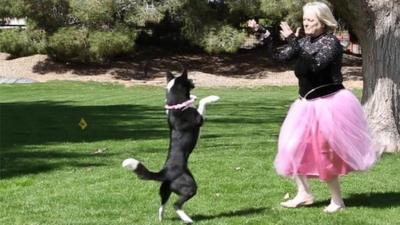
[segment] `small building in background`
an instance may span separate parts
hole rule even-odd
[[[4,29],[21,28],[25,28],[26,26],[26,19],[24,18],[3,18],[1,19],[0,20],[0,29]]]
[[[345,52],[356,55],[361,55],[362,53],[361,47],[359,44],[357,39],[355,35],[351,34],[352,33],[347,30],[343,30],[335,33],[336,37],[340,40],[341,44],[343,47],[345,51]]]

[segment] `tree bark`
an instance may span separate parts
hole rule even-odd
[[[330,0],[335,10],[346,22],[355,34],[360,42],[362,50],[364,84],[362,101],[365,113],[375,140],[387,152],[400,152],[400,0]]]

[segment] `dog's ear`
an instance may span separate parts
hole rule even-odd
[[[183,71],[181,77],[185,79],[188,79],[188,76],[187,69],[183,69],[185,70]]]
[[[168,82],[175,78],[173,74],[169,71],[167,71],[166,74],[167,82]]]

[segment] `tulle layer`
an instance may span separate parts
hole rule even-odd
[[[367,170],[377,159],[376,149],[374,149],[371,136],[361,105],[356,97],[350,91],[343,89],[332,95],[312,100],[298,99],[293,103],[283,124],[279,135],[278,152],[274,163],[277,173],[284,176],[303,175],[317,177],[322,180],[329,180],[339,175],[344,175],[352,171],[358,171]]]

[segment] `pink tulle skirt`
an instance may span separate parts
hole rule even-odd
[[[377,160],[377,155],[376,151],[373,147],[371,135],[360,103],[353,93],[347,90],[343,89],[331,95],[313,100],[298,99],[293,103],[283,124],[280,130],[277,155],[275,159],[274,165],[278,174],[285,176],[304,175],[310,177],[315,177],[325,181],[330,180],[340,175],[344,175],[352,171],[358,171],[367,170]]]

